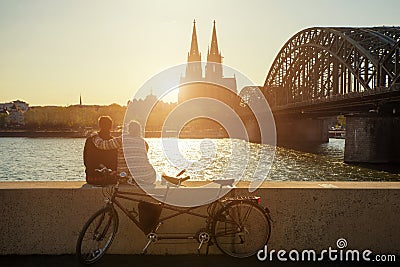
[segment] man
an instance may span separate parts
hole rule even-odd
[[[90,136],[86,140],[83,154],[84,164],[86,168],[86,179],[87,183],[95,185],[99,185],[114,184],[116,180],[113,176],[105,175],[94,170],[101,169],[105,167],[112,170],[114,175],[117,168],[117,149],[105,150],[98,149],[94,144],[93,139],[98,136],[105,140],[109,140],[112,139],[111,132],[113,121],[109,116],[102,116],[98,118],[99,132],[95,135]]]

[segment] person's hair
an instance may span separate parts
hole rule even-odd
[[[142,137],[142,128],[141,124],[137,121],[132,120],[132,121],[129,122],[128,129],[129,135],[136,137]]]
[[[110,116],[100,116],[98,120],[98,126],[99,124],[100,131],[109,131],[113,128],[112,127],[113,122]]]

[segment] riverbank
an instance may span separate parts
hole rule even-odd
[[[71,131],[49,130],[38,131],[26,130],[0,130],[0,137],[29,137],[33,138],[46,137],[75,138],[83,138],[87,137],[88,132],[78,131]],[[204,138],[228,138],[226,133],[210,131],[183,131],[179,133],[179,138],[201,139]],[[162,134],[165,137],[176,137],[178,133],[174,131],[163,133],[160,131],[145,131],[145,138],[160,138]],[[345,131],[329,131],[329,138],[344,139],[345,135]],[[113,136],[118,136],[122,133],[117,131],[113,132]]]
[[[40,131],[20,130],[4,130],[0,131],[0,137],[29,137],[33,138],[44,137],[51,137],[70,138],[80,138],[85,137],[85,134],[81,131],[66,131],[50,130]]]
[[[33,138],[48,137],[71,138],[86,138],[92,131],[72,131],[50,130],[35,131],[33,130],[0,130],[0,137],[28,137]],[[215,138],[229,138],[226,134],[219,132],[205,130],[203,131],[183,131],[179,133],[179,139],[180,138],[192,139]],[[161,136],[166,137],[176,137],[178,134],[176,131],[168,131],[163,133],[160,131],[145,131],[145,138],[160,138]],[[116,136],[122,135],[120,131],[113,131],[111,135]]]

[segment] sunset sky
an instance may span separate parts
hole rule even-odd
[[[171,66],[184,63],[190,46],[193,19],[196,19],[199,48],[202,54],[202,59],[206,60],[207,48],[211,41],[212,23],[215,18],[216,22],[219,46],[224,57],[224,63],[242,72],[257,84],[263,84],[270,66],[279,50],[289,38],[304,28],[315,26],[400,26],[400,0],[377,1],[363,0],[349,0],[257,1],[219,1],[213,0],[191,1],[144,1],[65,0],[60,1],[46,0],[31,1],[13,0],[0,0],[0,103],[18,99],[26,101],[31,105],[69,105],[78,103],[80,93],[85,104],[125,104],[142,84],[155,74]]]

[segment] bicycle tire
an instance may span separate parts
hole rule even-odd
[[[252,201],[243,200],[241,201],[233,201],[229,203],[216,214],[213,219],[212,231],[214,241],[219,249],[226,254],[234,257],[243,258],[252,256],[265,246],[269,240],[271,232],[271,225],[270,220],[265,211],[260,205]]]
[[[119,223],[118,214],[112,206],[106,206],[93,214],[85,224],[80,233],[77,241],[76,250],[76,254],[80,262],[87,265],[92,264],[98,261],[105,253],[111,245],[117,232]]]

